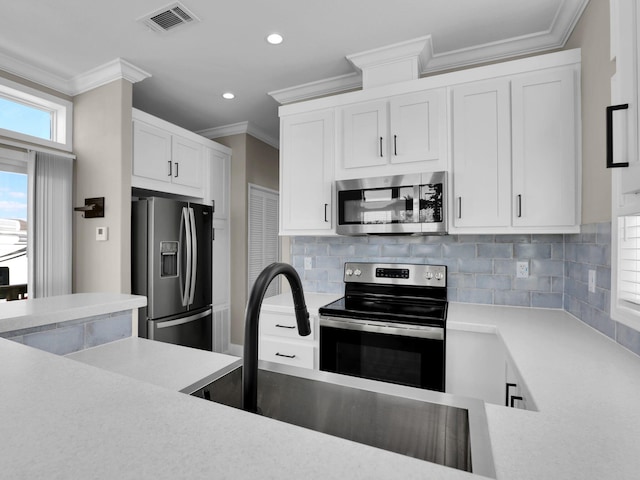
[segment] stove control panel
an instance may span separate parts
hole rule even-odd
[[[362,283],[406,285],[440,287],[446,287],[446,266],[442,265],[400,264],[388,264],[353,262],[345,262],[344,281],[348,283]]]

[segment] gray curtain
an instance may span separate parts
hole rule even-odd
[[[48,153],[31,152],[29,162],[29,205],[28,220],[29,298],[38,298],[72,293],[72,221],[73,159]]]

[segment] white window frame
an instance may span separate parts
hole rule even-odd
[[[51,131],[52,135],[51,140],[41,138],[6,129],[0,128],[0,136],[2,136],[31,144],[39,145],[72,152],[73,103],[66,100],[4,78],[0,76],[0,95],[8,100],[29,105],[50,112],[52,119]]]

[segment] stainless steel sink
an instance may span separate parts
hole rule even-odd
[[[262,415],[288,423],[423,460],[495,478],[495,474],[486,424],[484,405],[479,401],[440,393],[322,372],[302,370],[264,362],[258,372],[258,409]],[[197,391],[192,395],[241,409],[242,366]]]

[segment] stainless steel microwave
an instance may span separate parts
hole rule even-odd
[[[429,234],[434,235],[447,233],[447,214],[446,210],[447,188],[447,172],[426,173],[336,181],[337,215],[336,233],[344,235],[387,234]]]

